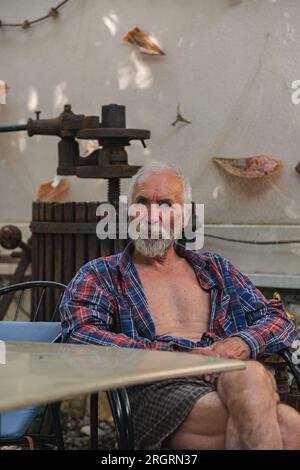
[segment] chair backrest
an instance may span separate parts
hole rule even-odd
[[[14,321],[18,320],[39,321],[51,321],[55,320],[56,316],[59,317],[58,309],[66,286],[64,284],[52,281],[29,281],[0,288],[0,320],[8,319]],[[30,299],[26,298],[26,291],[30,293]]]

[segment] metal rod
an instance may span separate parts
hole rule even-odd
[[[9,132],[22,131],[26,131],[27,129],[27,124],[21,124],[17,125],[1,126],[0,127],[0,133]]]

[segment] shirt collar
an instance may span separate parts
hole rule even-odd
[[[180,242],[174,241],[174,248],[177,254],[187,259],[187,260],[193,267],[200,284],[204,289],[208,290],[215,286],[222,287],[224,286],[224,282],[220,274],[216,275],[215,270],[212,269],[210,260],[208,256],[192,250],[186,249]],[[134,248],[134,243],[131,239],[127,244],[124,250],[120,254],[119,260],[117,264],[117,268],[120,275],[125,276],[126,274],[133,264],[131,256]]]
[[[186,259],[193,267],[195,271],[197,277],[202,288],[207,290],[212,288],[215,286],[223,287],[223,281],[220,276],[216,276],[214,270],[212,268],[213,263],[211,257],[206,253],[202,253],[185,248],[181,243],[175,242],[175,249],[178,254]]]

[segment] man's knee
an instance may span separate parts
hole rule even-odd
[[[256,361],[247,361],[245,369],[240,370],[236,371],[223,372],[220,376],[218,383],[218,386],[229,388],[239,387],[240,384],[249,383],[260,383],[264,384],[266,383],[270,385],[270,380],[268,376],[269,374],[263,365]]]
[[[218,381],[218,395],[224,400],[228,400],[244,399],[246,395],[252,399],[261,399],[267,394],[272,397],[277,401],[276,384],[274,379],[271,374],[267,371],[263,365],[256,361],[247,361],[245,370],[226,372],[222,373]]]

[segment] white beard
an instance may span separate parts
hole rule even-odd
[[[137,238],[134,242],[134,246],[139,253],[145,256],[150,258],[159,257],[163,257],[169,248],[172,244],[174,240],[173,238],[169,239],[147,239]]]
[[[175,239],[178,239],[180,237],[181,231],[175,234],[173,230],[168,230],[164,227],[159,228],[159,224],[156,223],[152,224],[150,239],[148,231],[149,228],[147,219],[140,222],[140,231],[139,235],[134,240],[134,244],[137,251],[141,254],[145,256],[150,258],[159,257],[163,257],[173,243]]]

